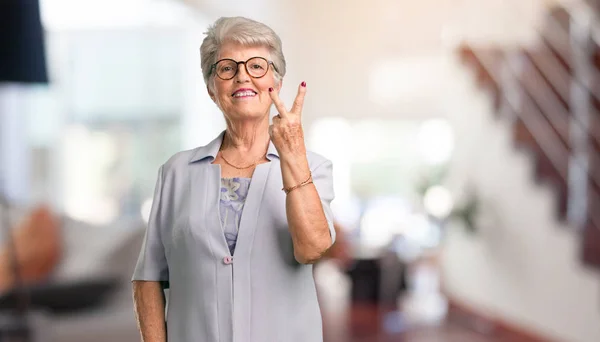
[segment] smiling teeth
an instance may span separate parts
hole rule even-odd
[[[242,91],[244,92],[239,92],[235,94],[234,93],[234,97],[252,96],[256,95],[255,94],[254,92],[250,91]]]

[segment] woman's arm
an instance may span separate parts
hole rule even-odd
[[[314,168],[313,183],[299,187],[288,193],[286,201],[286,210],[289,228],[292,237],[295,257],[298,262],[305,264],[317,262],[333,243],[335,233],[325,214],[322,199],[328,204],[333,198],[333,191],[331,181],[331,162],[327,162]],[[298,93],[291,110],[287,111],[284,105],[279,98],[277,91],[270,87],[269,93],[274,104],[279,112],[273,119],[273,123],[269,128],[269,133],[272,141],[279,153],[283,184],[285,188],[293,187],[307,180],[310,174],[305,145],[301,117],[306,89],[306,83],[302,82],[298,89]],[[320,194],[317,190],[317,181],[322,183],[321,190],[325,190],[328,194]]]
[[[295,189],[288,194],[286,200],[286,211],[289,229],[292,237],[295,257],[298,262],[304,264],[315,263],[322,257],[332,244],[332,238],[328,221],[325,214],[322,202],[316,187],[315,182]],[[284,187],[288,188],[296,185],[306,180],[310,173],[306,156],[288,159],[281,154],[281,168]],[[321,165],[316,168],[312,178],[325,176],[321,170],[316,170],[321,168],[330,167],[331,163],[327,161],[325,165]]]
[[[148,225],[132,279],[134,307],[136,319],[141,336],[143,342],[166,342],[165,305],[163,286],[169,279],[168,266],[164,247],[161,236],[161,228],[171,226],[170,210],[168,208],[168,202],[162,200],[164,165],[159,168]]]
[[[133,291],[134,307],[138,328],[140,332],[142,342],[166,342],[165,305],[165,300],[161,282],[157,281],[133,281]]]

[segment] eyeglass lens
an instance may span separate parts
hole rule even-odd
[[[264,59],[260,57],[255,57],[250,59],[244,63],[246,68],[247,73],[251,76],[256,78],[261,77],[265,75],[268,69],[268,62]],[[216,72],[219,77],[223,79],[230,79],[234,77],[237,73],[240,62],[236,62],[232,60],[222,60],[217,63],[216,68]]]

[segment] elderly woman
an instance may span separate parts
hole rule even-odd
[[[143,341],[204,342],[322,342],[321,318],[312,271],[312,264],[319,260],[335,240],[330,203],[333,198],[331,161],[306,150],[301,120],[306,83],[301,82],[293,106],[289,110],[278,97],[286,69],[280,38],[264,24],[241,17],[219,19],[209,29],[200,49],[202,71],[209,95],[224,114],[227,129],[207,145],[176,154],[160,167],[146,236],[133,277],[134,298],[137,318]],[[270,124],[270,108],[274,104],[278,112]],[[167,287],[169,291],[166,302],[162,290]]]

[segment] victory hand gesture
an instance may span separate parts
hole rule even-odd
[[[301,120],[303,106],[306,89],[306,83],[302,82],[299,87],[297,95],[290,111],[288,111],[276,92],[273,88],[269,88],[269,94],[279,114],[273,118],[273,123],[269,128],[269,133],[273,143],[280,155],[287,156],[306,156],[306,151]]]

